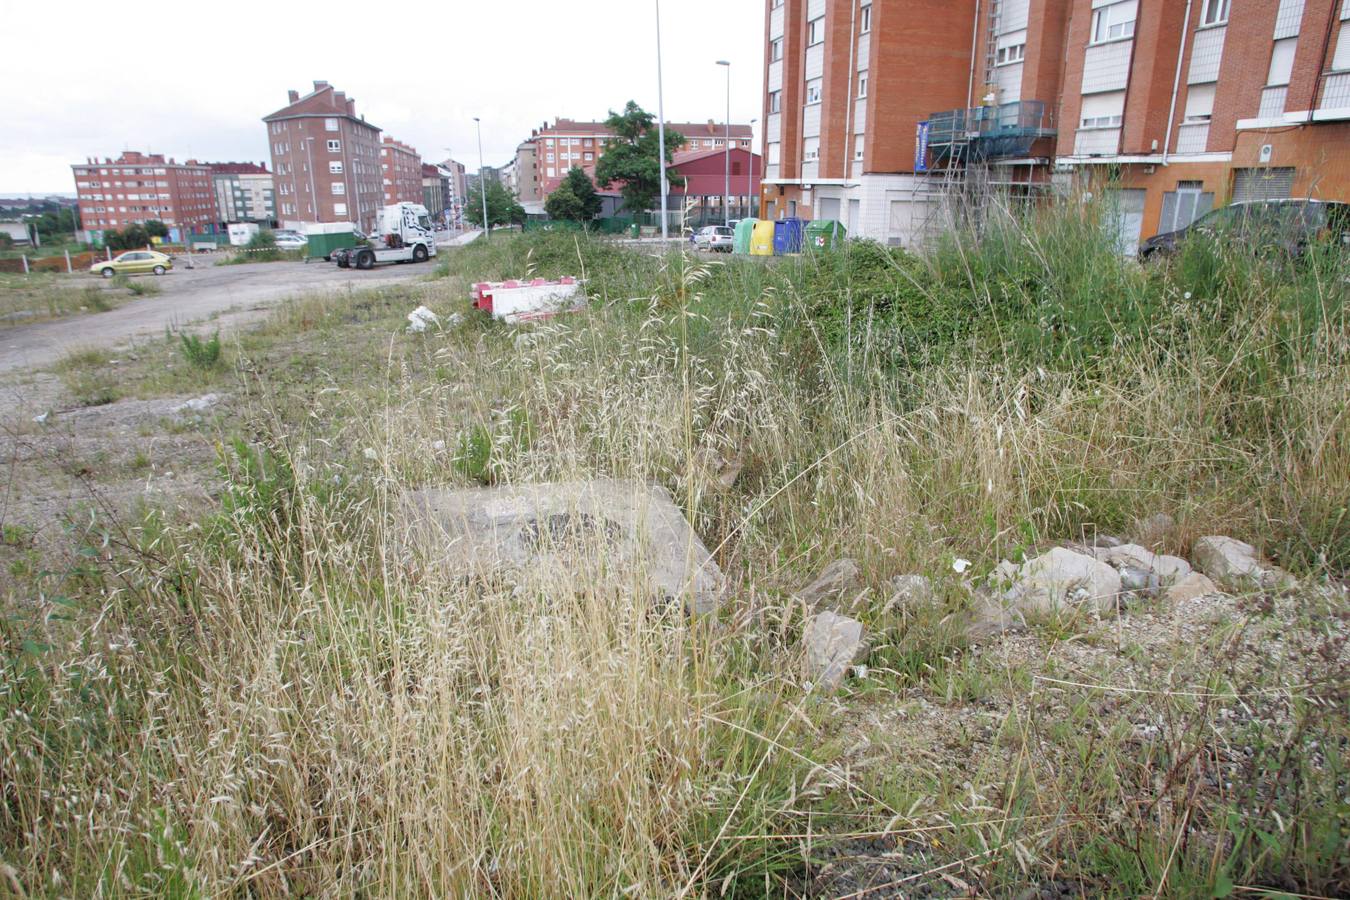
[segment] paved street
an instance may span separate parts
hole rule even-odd
[[[166,327],[174,328],[213,316],[224,330],[256,317],[286,298],[313,291],[342,290],[415,279],[430,274],[437,260],[421,265],[384,265],[368,271],[343,269],[321,261],[264,263],[215,267],[209,255],[194,258],[195,269],[185,269],[182,258],[175,263],[178,267],[163,277],[136,276],[161,288],[162,293],[135,300],[111,311],[0,330],[0,373],[47,366],[74,349],[112,346],[132,338],[163,334]],[[96,283],[95,276],[71,275]],[[456,244],[466,243],[469,235],[458,238]]]

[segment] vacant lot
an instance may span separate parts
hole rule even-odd
[[[410,280],[428,274],[430,266],[396,265],[358,273],[318,261],[214,266],[211,255],[194,259],[195,268],[187,269],[182,258],[175,264],[179,267],[163,277],[135,276],[115,288],[88,274],[32,276],[36,281],[25,280],[23,276],[8,277],[0,288],[11,322],[26,321],[18,312],[30,311],[42,318],[52,317],[42,311],[56,308],[79,316],[58,321],[0,327],[0,373],[48,366],[73,349],[110,347],[133,338],[142,338],[206,318],[236,324],[258,318],[260,313],[286,298],[316,290],[349,291],[369,286]],[[138,298],[134,288],[153,292]]]
[[[1350,449],[1346,259],[1318,251],[1299,263],[1198,244],[1173,264],[1142,269],[1119,258],[1088,204],[956,239],[924,259],[870,245],[768,266],[675,253],[659,258],[564,233],[495,240],[449,257],[438,280],[331,289],[289,300],[213,352],[161,333],[127,350],[75,353],[13,390],[3,544],[7,580],[0,634],[0,878],[26,894],[962,897],[1345,895],[1350,889],[1350,814],[1347,810]],[[633,479],[667,488],[728,577],[720,611],[697,621],[649,604],[606,551],[562,576],[454,571],[409,548],[397,511],[404,491],[601,478]],[[1148,583],[1104,606],[1077,601],[991,618],[1025,561],[1058,547],[1087,555],[1119,538],[1192,560],[1206,535],[1234,535],[1263,557],[1260,575],[1183,595]],[[525,274],[587,276],[589,309],[517,331],[468,313],[470,282]],[[802,638],[823,611],[857,619],[866,642],[835,691],[803,662]],[[410,335],[405,315],[424,304],[446,325]]]

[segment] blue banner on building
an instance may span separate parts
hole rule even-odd
[[[927,155],[929,136],[929,121],[921,121],[917,123],[914,172],[928,172]]]

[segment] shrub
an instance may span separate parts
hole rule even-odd
[[[216,367],[220,359],[221,351],[221,344],[218,330],[209,339],[204,341],[198,336],[184,333],[180,335],[182,351],[185,358],[193,367],[203,370],[208,370]]]

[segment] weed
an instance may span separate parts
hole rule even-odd
[[[200,370],[208,370],[213,369],[219,364],[221,355],[221,343],[218,329],[209,339],[203,340],[199,336],[186,333],[180,334],[181,344],[181,350],[184,358],[192,366]]]

